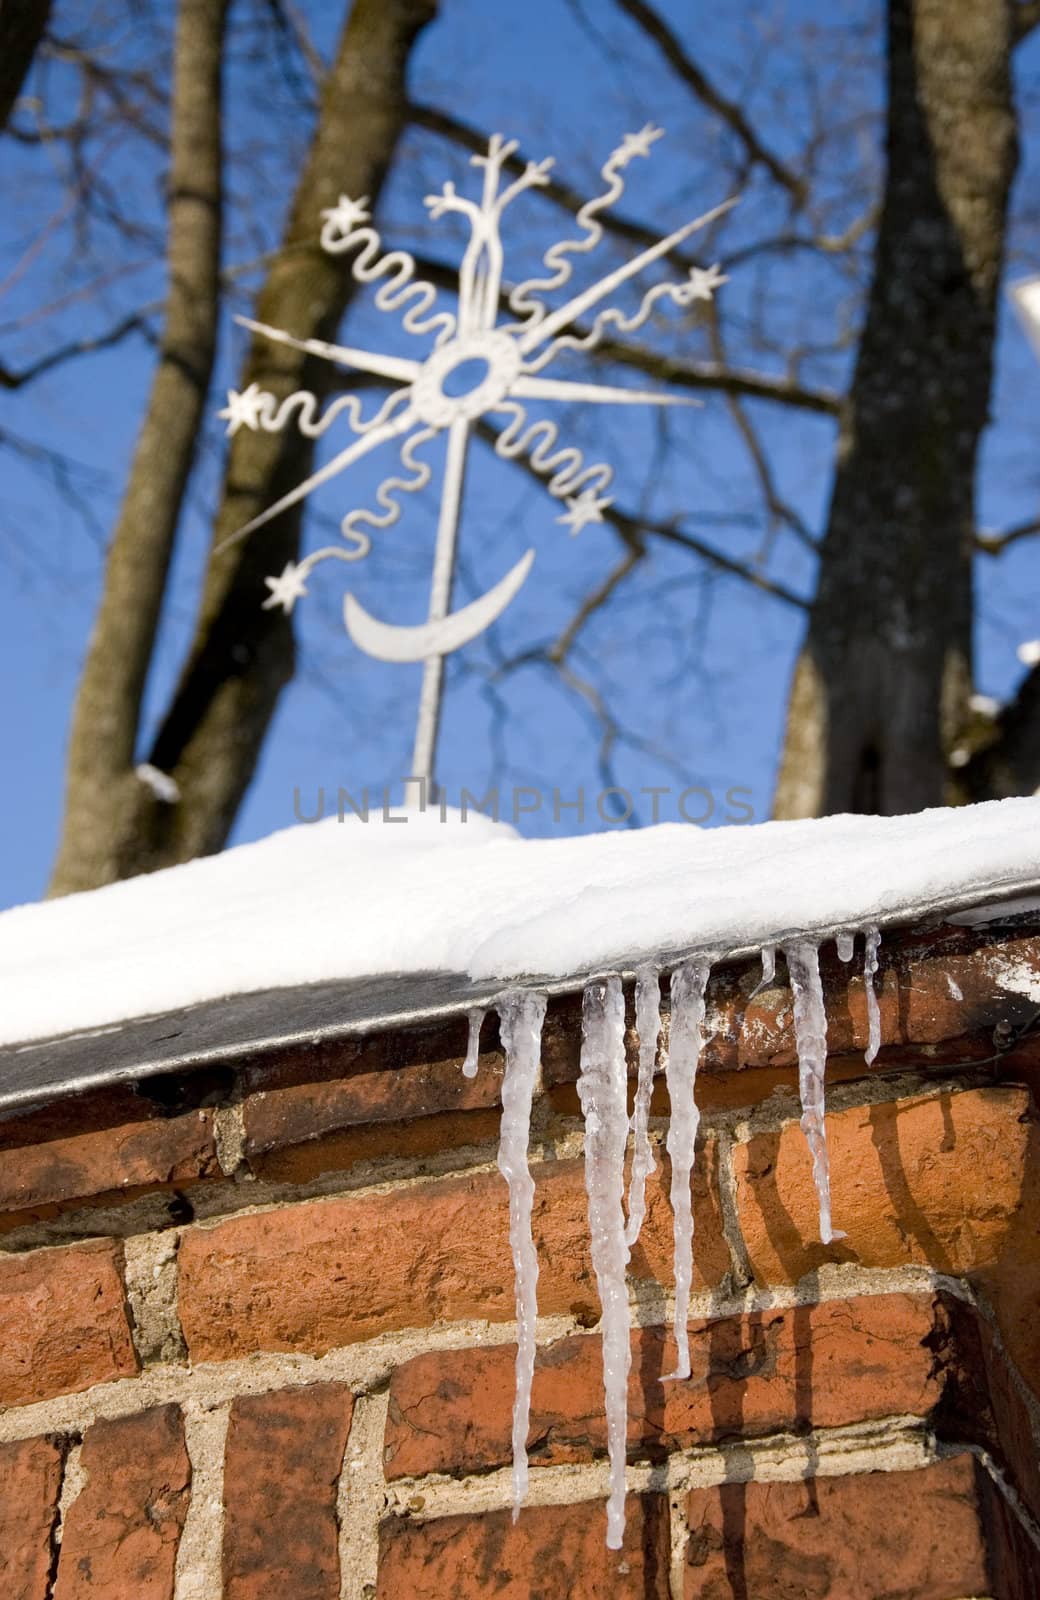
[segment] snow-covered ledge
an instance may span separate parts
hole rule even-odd
[[[625,1538],[626,1440],[632,1322],[627,1269],[646,1217],[645,1186],[658,1161],[650,1126],[655,1071],[663,1064],[670,1106],[666,1140],[673,1231],[671,1316],[678,1383],[691,1378],[689,1328],[695,1260],[694,1207],[702,1056],[727,1033],[711,972],[759,950],[760,979],[739,989],[741,1028],[759,996],[775,990],[778,954],[790,989],[802,1132],[808,1148],[820,1246],[841,1244],[844,1218],[832,1205],[825,1084],[831,1038],[820,963],[820,946],[832,943],[861,1019],[858,1042],[868,1069],[886,1040],[877,960],[891,929],[930,918],[984,926],[987,917],[1030,917],[1040,906],[1040,800],[1028,799],[901,818],[850,817],[704,832],[676,826],[571,839],[527,841],[479,816],[424,814],[303,826],[217,857],[51,904],[19,908],[0,917],[0,970],[8,997],[0,1037],[9,1046],[0,1063],[38,1054],[56,1034],[64,1047],[138,1018],[322,983],[457,974],[482,987],[486,1005],[469,1005],[469,1044],[459,1077],[477,1074],[483,1011],[497,1012],[504,1055],[498,1166],[508,1186],[518,1332],[513,1443],[514,1511],[524,1502],[529,1479],[526,1450],[537,1347],[538,1261],[533,1229],[532,1112],[545,1086],[543,1032],[548,992],[582,992],[577,1091],[581,1109],[591,1257],[600,1298],[608,1453],[607,1543],[619,1550]],[[1002,954],[990,974],[992,989],[1040,1015],[1040,980],[1035,962]],[[626,1036],[625,977],[634,978],[635,1037]],[[627,1102],[630,1046],[639,1062],[634,1109]],[[949,970],[945,975],[951,1001],[963,1001],[964,989]],[[631,1136],[632,1175],[624,1177]]]
[[[903,923],[1014,897],[1040,896],[1040,798],[1025,798],[895,818],[852,816],[705,830],[677,824],[567,838],[529,840],[475,812],[388,813],[301,825],[215,856],[60,900],[25,906],[0,914],[0,1044],[53,1037],[228,996],[330,981],[447,971],[489,983],[538,977],[560,982],[654,963],[667,966],[692,953],[740,954],[800,937],[834,937],[842,931]]]

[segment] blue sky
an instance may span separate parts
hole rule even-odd
[[[146,343],[129,339],[0,400],[0,435],[54,448],[76,461],[77,510],[24,452],[0,454],[0,669],[5,687],[5,825],[0,843],[0,905],[18,904],[43,892],[60,822],[67,721],[99,587],[104,539],[124,480],[153,359]],[[663,232],[726,197],[733,149],[613,5],[532,0],[521,9],[447,0],[413,56],[412,96],[519,139],[527,155],[556,154],[560,175],[591,195],[598,166],[621,135],[651,118],[669,129],[650,162],[634,164],[623,207]],[[748,790],[758,819],[768,814],[788,677],[802,627],[802,614],[661,545],[587,631],[576,665],[633,737],[616,751],[611,771],[627,789],[698,784],[713,793],[720,822],[727,788]],[[482,451],[471,462],[461,543],[457,604],[495,581],[530,544],[538,553],[529,582],[491,635],[451,662],[439,771],[448,793],[524,783],[589,797],[585,827],[602,827],[591,800],[602,784],[598,730],[581,695],[536,661],[503,673],[501,663],[548,643],[619,556],[610,531],[592,526],[573,542],[555,522],[560,508],[537,483]],[[875,179],[881,87],[877,4],[740,4],[692,25],[690,6],[671,0],[659,6],[727,92],[746,98],[764,139],[794,162],[808,134],[814,96],[843,115],[816,184],[821,213],[832,232],[853,219]],[[373,663],[357,653],[341,627],[342,571],[332,563],[318,569],[298,615],[303,669],[283,700],[234,837],[249,840],[292,822],[294,789],[312,809],[318,789],[378,787],[408,771],[419,669]],[[663,429],[643,413],[560,415],[562,436],[616,467],[618,504],[686,528],[807,596],[813,564],[797,541],[781,531],[766,548],[760,496],[746,450],[720,397],[709,396],[704,410],[671,412]],[[162,295],[161,269],[147,259],[88,300],[73,297],[90,275],[62,203],[54,162],[10,143],[0,148],[8,207],[0,231],[0,356],[15,368]],[[802,362],[806,384],[842,387],[852,346],[835,347],[835,330],[853,325],[867,254],[840,271],[813,258],[750,258],[725,287],[731,360],[780,375],[794,345],[828,346]],[[229,68],[233,197],[226,259],[237,266],[275,239],[309,121],[276,59],[251,60],[245,24],[233,37]],[[998,528],[1036,514],[1040,366],[1005,306],[993,414],[980,480],[980,524]],[[147,720],[154,726],[188,639],[219,476],[222,430],[216,416],[245,344],[229,318],[224,328],[209,429],[190,497],[148,697]],[[1006,696],[1021,672],[1014,647],[1040,634],[1040,547],[1028,540],[997,562],[979,563],[979,689]],[[436,513],[434,490],[418,498],[350,578],[361,601],[380,616],[406,623],[424,615]],[[456,260],[458,235],[426,222],[420,197],[448,177],[467,181],[462,155],[432,134],[409,132],[377,216],[385,242]],[[823,527],[834,447],[831,422],[774,406],[749,406],[780,490],[813,532]],[[1036,86],[1040,47],[1033,40],[1017,61],[1024,134],[1008,278],[1040,269],[1034,220],[1024,209],[1040,148]],[[136,219],[159,229],[159,157],[133,141],[98,161]],[[534,269],[545,246],[569,231],[565,214],[538,201],[517,206],[506,241],[513,278]],[[756,176],[714,247],[722,257],[784,226],[777,190]],[[351,341],[403,351],[409,338],[361,294],[347,317]],[[322,492],[315,507],[330,518],[369,498],[389,462],[382,459]],[[656,348],[706,356],[705,330],[683,318],[653,328]],[[335,40],[339,6],[301,6],[326,54]],[[529,833],[555,828],[549,805],[520,821]],[[128,60],[156,43],[120,34],[115,47]],[[258,276],[245,271],[233,309],[247,311]],[[638,375],[600,367],[596,377],[636,384]],[[45,318],[38,311],[71,293],[70,302]],[[328,538],[312,518],[308,544]]]

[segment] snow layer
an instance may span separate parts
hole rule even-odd
[[[299,826],[216,856],[89,893],[0,913],[0,1043],[78,1031],[226,995],[324,980],[443,969],[489,978],[571,975],[635,963],[667,950],[760,945],[784,933],[879,921],[921,899],[1033,884],[1040,873],[1040,798],[1032,797],[899,818],[852,817],[703,830],[679,824],[547,840],[527,840],[479,815],[412,814],[395,822],[329,819]]]

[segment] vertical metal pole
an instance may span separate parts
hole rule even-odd
[[[444,482],[436,541],[429,613],[429,622],[441,622],[449,612],[454,574],[457,532],[463,489],[470,419],[459,416],[449,426]],[[414,779],[425,779],[425,793],[429,801],[436,799],[434,767],[441,714],[444,658],[440,653],[426,658],[424,668],[411,773]]]

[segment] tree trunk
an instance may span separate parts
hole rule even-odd
[[[949,758],[967,714],[972,682],[972,558],[976,453],[988,410],[998,289],[1009,191],[1018,156],[1009,64],[1016,22],[1010,0],[889,0],[887,178],[866,320],[843,424],[835,482],[808,632],[794,675],[774,814],[783,818],[848,811],[896,814],[942,804],[948,795]]]
[[[194,460],[216,349],[221,222],[221,59],[227,0],[182,0],[176,30],[171,118],[171,159],[168,201],[168,299],[161,351],[120,512],[107,555],[103,591],[77,694],[69,740],[65,823],[51,892],[89,887],[119,876],[118,863],[126,847],[135,789],[134,754],[142,701],[182,502]]]
[[[0,13],[0,130],[6,126],[47,26],[51,9],[51,0],[4,0]]]
[[[85,888],[214,852],[223,846],[250,780],[281,691],[293,674],[294,645],[291,621],[278,610],[263,611],[264,579],[298,554],[302,508],[294,507],[246,539],[218,553],[221,542],[304,478],[311,469],[312,444],[294,428],[278,434],[242,429],[231,440],[195,634],[182,675],[147,760],[176,783],[179,798],[170,803],[134,776],[131,754],[124,735],[122,772],[93,767],[88,744],[96,710],[84,713],[84,743],[70,754],[69,797],[62,846],[50,892]],[[342,194],[377,197],[406,119],[405,70],[414,39],[435,13],[437,0],[355,0],[324,89],[316,132],[297,187],[281,246],[258,298],[257,319],[306,337],[333,338],[354,286],[348,261],[323,253],[319,243],[320,213]],[[291,348],[257,338],[249,349],[239,387],[255,382],[280,399],[300,387],[326,393],[331,369]],[[123,695],[110,672],[103,686],[106,705]]]

